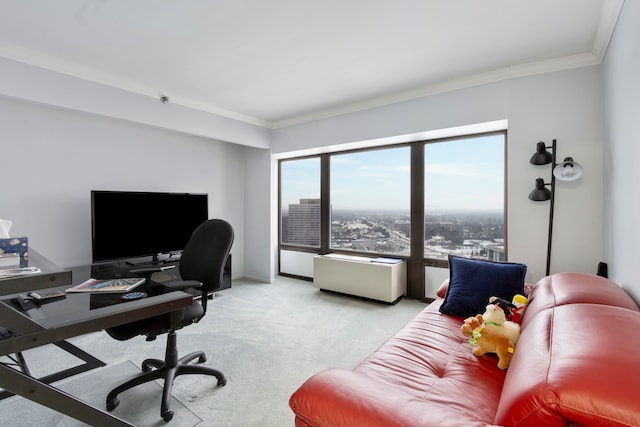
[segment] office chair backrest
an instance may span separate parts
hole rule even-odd
[[[232,246],[234,238],[234,231],[229,223],[220,219],[209,219],[196,228],[183,251],[179,265],[179,271],[183,280],[195,280],[202,283],[202,305],[206,311],[206,297],[208,292],[214,291],[219,288],[222,282],[224,267]]]

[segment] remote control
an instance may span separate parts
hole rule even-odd
[[[61,291],[55,291],[51,290],[53,291],[33,291],[28,293],[27,296],[32,299],[35,300],[43,300],[47,299],[63,297],[67,294]]]

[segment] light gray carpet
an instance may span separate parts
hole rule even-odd
[[[207,314],[201,322],[178,332],[178,345],[181,355],[200,349],[206,352],[208,360],[205,364],[222,370],[228,378],[227,386],[217,388],[215,378],[202,376],[186,376],[177,378],[173,387],[174,404],[183,403],[194,416],[204,420],[198,425],[232,427],[237,426],[276,427],[293,426],[293,414],[288,406],[288,400],[293,391],[315,372],[331,367],[352,368],[421,311],[427,304],[405,298],[393,306],[320,291],[309,282],[279,277],[271,284],[235,279],[232,288],[219,292],[209,305]],[[160,357],[164,356],[165,336],[149,343],[141,337],[122,342],[112,340],[104,331],[70,339],[72,343],[96,356],[111,366],[132,361],[137,367],[146,357]],[[160,387],[154,385],[157,390],[156,399],[139,396],[132,391],[121,394],[121,406],[131,400],[131,410],[145,410],[144,425],[164,425],[159,418]],[[44,368],[38,349],[27,351],[25,356],[34,374],[47,373],[51,366],[67,367],[75,363],[53,346],[46,346],[48,362]],[[43,416],[38,425],[58,425],[51,415]],[[22,411],[30,412],[35,405],[26,401]],[[177,427],[184,426],[176,418],[166,425]],[[0,413],[0,426],[10,426],[4,420]],[[0,412],[5,404],[0,401]],[[98,370],[81,375],[90,375]]]
[[[97,369],[59,382],[55,385],[62,390],[80,398],[85,401],[101,409],[105,409],[105,402],[106,394],[114,387],[139,373],[140,369],[128,361]],[[11,397],[0,402],[0,425],[4,426],[73,427],[84,426],[85,424],[48,408],[18,397]],[[153,382],[138,387],[121,395],[121,404],[113,411],[114,415],[139,427],[150,426],[161,426],[166,424],[160,417],[159,412],[158,397],[161,392],[161,385]],[[174,398],[171,400],[171,410],[175,412],[170,426],[177,427],[191,427],[199,424],[203,421]]]

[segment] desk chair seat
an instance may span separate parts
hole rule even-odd
[[[192,287],[194,283],[202,283],[196,290],[201,293],[201,298],[185,309],[181,321],[176,325],[171,325],[171,314],[166,314],[133,322],[107,329],[106,332],[116,340],[127,340],[140,335],[146,335],[148,340],[154,340],[158,334],[168,333],[164,360],[158,359],[145,359],[142,364],[142,373],[110,391],[106,399],[107,410],[111,411],[119,405],[118,395],[122,392],[138,385],[158,379],[164,379],[164,384],[161,405],[161,417],[166,421],[170,421],[174,413],[168,409],[174,377],[185,374],[203,374],[216,377],[218,386],[223,386],[227,383],[224,374],[217,369],[191,364],[195,359],[199,363],[206,362],[206,355],[200,350],[179,358],[178,356],[176,331],[198,321],[206,314],[208,293],[219,288],[222,282],[224,266],[232,245],[234,236],[232,227],[225,220],[213,219],[202,223],[194,232],[184,250],[178,267],[181,278],[185,280],[185,286]],[[172,287],[182,288],[173,283]]]

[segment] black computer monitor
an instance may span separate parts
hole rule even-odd
[[[196,227],[208,219],[208,194],[117,191],[102,191],[92,190],[91,196],[92,248],[92,263],[107,261],[125,260],[152,256],[156,260],[160,254],[178,253],[183,249]]]

